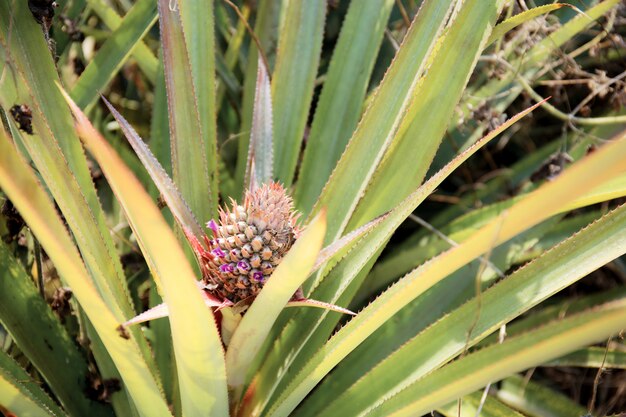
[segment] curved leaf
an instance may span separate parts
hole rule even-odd
[[[48,396],[42,389],[36,381],[28,374],[6,353],[0,350],[0,413],[3,413],[5,406],[12,415],[30,417],[62,417],[66,415]]]
[[[320,215],[309,224],[301,236],[283,259],[252,304],[234,333],[226,355],[228,371],[229,386],[237,392],[241,391],[249,366],[269,332],[278,315],[310,273],[321,248],[326,229],[325,213],[322,211]]]
[[[150,269],[170,311],[170,319],[183,411],[192,415],[228,415],[228,407],[222,346],[213,315],[205,306],[198,291],[193,271],[175,237],[156,206],[137,179],[105,140],[101,137],[78,107],[66,96],[75,117],[78,133],[99,164],[113,191],[123,207]]]
[[[0,242],[0,302],[0,323],[7,330],[18,346],[42,375],[65,409],[73,415],[107,416],[112,414],[110,409],[101,404],[94,403],[82,395],[87,377],[87,363],[75,343],[54,315],[23,268],[11,254],[4,242]],[[8,405],[0,399],[0,404]],[[71,363],[71,367],[66,366]]]
[[[582,346],[598,342],[623,329],[626,322],[626,300],[619,300],[547,325],[523,335],[508,339],[501,344],[493,345],[458,360],[430,374],[390,399],[366,415],[377,416],[413,416],[425,413],[438,406],[508,375],[540,364]]]
[[[201,242],[204,232],[187,204],[173,182],[158,161],[154,156],[149,148],[133,128],[113,106],[103,96],[103,100],[119,124],[125,136],[131,145],[157,187],[161,195],[177,221],[182,228],[191,231],[196,238]]]
[[[340,330],[327,343],[307,364],[277,401],[269,415],[283,415],[291,411],[295,406],[319,381],[327,373],[362,341],[404,306],[452,272],[501,243],[545,219],[573,199],[626,169],[626,161],[622,157],[626,149],[626,133],[585,159],[573,165],[552,182],[538,189],[501,216],[482,228],[463,244],[453,248],[410,273],[384,293]]]
[[[454,159],[439,172],[422,185],[391,212],[380,219],[371,232],[358,241],[352,250],[313,290],[310,296],[336,305],[343,296],[349,302],[364,276],[360,271],[369,269],[385,243],[405,218],[457,168],[480,148],[514,123],[534,109],[535,105],[512,118]],[[269,356],[256,376],[251,395],[246,406],[250,409],[263,408],[281,380],[274,375],[285,376],[279,370],[288,369],[303,349],[314,350],[327,339],[328,333],[335,327],[336,317],[330,324],[327,312],[301,312],[300,316],[287,323]],[[326,322],[325,330],[320,334],[313,333]],[[315,338],[315,343],[310,339]],[[353,233],[358,233],[359,229]]]
[[[362,412],[371,409],[417,380],[453,358],[504,324],[591,272],[626,252],[626,206],[622,206],[547,253],[483,292],[479,300],[475,298],[439,320],[406,343],[334,400],[320,416]],[[472,328],[472,334],[467,336],[468,328]],[[481,314],[476,319],[479,308]]]
[[[0,186],[17,208],[54,263],[61,276],[71,288],[78,301],[96,330],[116,366],[137,409],[141,416],[166,416],[170,415],[157,383],[147,365],[135,340],[122,338],[117,330],[120,322],[97,292],[64,225],[59,218],[55,208],[28,165],[22,160],[2,129],[0,129]]]
[[[485,45],[486,48],[498,39],[502,38],[505,34],[518,26],[531,20],[537,17],[563,7],[572,7],[571,5],[562,3],[554,3],[529,9],[509,18],[498,24],[494,28]]]

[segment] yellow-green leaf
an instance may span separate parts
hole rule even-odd
[[[242,388],[249,366],[269,332],[278,315],[310,273],[321,248],[326,229],[326,217],[323,211],[307,227],[304,232],[287,254],[276,269],[246,313],[242,321],[233,336],[226,355],[228,371],[229,386],[236,392]]]
[[[65,227],[58,216],[55,208],[28,165],[18,154],[3,130],[0,129],[0,186],[17,208],[54,263],[61,276],[71,288],[74,295],[89,318],[118,369],[126,387],[140,415],[145,417],[166,416],[170,414],[153,375],[144,360],[139,347],[133,339],[125,340],[118,331],[119,321],[100,296],[91,281],[76,248]]]
[[[228,412],[225,371],[221,341],[212,313],[205,305],[197,288],[193,271],[175,237],[159,210],[133,174],[111,147],[94,128],[77,106],[66,96],[76,119],[77,129],[81,138],[100,165],[112,189],[125,211],[128,220],[157,284],[161,290],[163,298],[168,306],[183,410],[184,414],[226,416]]]

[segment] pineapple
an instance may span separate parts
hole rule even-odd
[[[594,97],[593,118],[558,110],[565,102],[557,97],[538,123],[522,125],[523,138],[512,133],[467,168],[481,177],[453,175],[458,166],[530,109],[492,127],[504,112],[517,114],[522,90],[535,99],[548,83],[565,98],[570,77],[609,70],[618,97],[620,84],[608,30],[588,42],[592,21],[609,12],[606,27],[619,26],[619,0],[599,0],[575,17],[568,13],[528,25],[524,21],[566,5],[560,2],[522,11],[523,2],[496,0],[351,1],[334,8],[328,1],[226,1],[233,14],[220,1],[138,0],[93,6],[92,2],[70,1],[49,37],[28,5],[55,3],[51,0],[0,1],[0,114],[0,200],[10,198],[25,221],[24,240],[0,244],[0,415],[139,416],[249,416],[422,415],[434,410],[455,415],[462,403],[509,415],[517,413],[480,386],[506,378],[498,393],[511,392],[511,375],[618,334],[626,321],[626,300],[618,292],[582,300],[584,309],[533,329],[541,305],[565,302],[556,293],[624,253],[626,238],[626,205],[576,232],[602,212],[577,206],[603,202],[602,209],[620,204],[603,200],[626,195],[618,177],[625,172],[626,133],[587,156],[587,145],[607,138],[624,115],[604,114],[617,97]],[[63,326],[40,293],[43,250],[57,269],[62,287],[72,288],[71,319]],[[576,160],[551,183],[531,175],[556,148],[567,151]],[[158,192],[177,225],[184,231],[200,263],[197,278],[173,231],[154,204]],[[100,91],[133,114],[140,131],[151,127],[150,147],[106,100],[117,126],[95,102]],[[122,392],[111,393],[103,404],[80,394],[97,370],[96,380],[118,382]],[[74,45],[60,29],[87,20],[102,35]],[[139,248],[151,272],[126,269],[118,258]],[[514,320],[526,331],[496,342],[488,334]],[[445,181],[450,206],[433,205],[424,199]],[[72,57],[91,50],[89,64],[78,80],[72,72]],[[146,170],[113,135],[120,127]],[[539,26],[550,34],[534,46],[525,43]],[[494,165],[520,159],[514,166],[490,179]],[[71,115],[56,90],[59,83],[70,92]],[[90,178],[88,154],[106,178]],[[553,123],[543,124],[552,114],[564,119],[562,135]],[[294,205],[302,214],[307,229],[300,232]],[[356,316],[351,318],[303,307],[316,307]],[[359,315],[330,303],[359,307]],[[130,326],[170,316],[145,328]],[[48,46],[57,39],[59,62]],[[0,212],[0,236],[8,230]],[[97,120],[93,127],[81,107]],[[150,30],[158,13],[159,31]],[[406,220],[420,221],[417,231]],[[591,85],[604,82],[588,75]]]
[[[242,206],[231,199],[232,209],[222,208],[219,214],[219,223],[214,220],[208,222],[207,227],[212,230],[213,239],[204,239],[210,250],[199,250],[196,246],[196,252],[202,266],[203,278],[207,289],[220,298],[236,303],[246,300],[252,300],[259,292],[276,267],[293,244],[299,232],[296,222],[299,215],[294,209],[292,200],[280,183],[271,183],[262,185],[246,192]]]

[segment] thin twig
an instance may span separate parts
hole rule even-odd
[[[593,89],[590,94],[577,105],[571,112],[572,116],[573,115],[577,114],[582,108],[584,106],[590,101],[598,94],[611,85],[617,82],[626,77],[626,70],[620,74],[606,81],[607,82],[600,85]]]
[[[597,395],[597,390],[606,360],[608,353],[609,348],[611,341],[611,337],[609,337],[606,346],[602,362],[600,367],[599,367],[594,380],[593,388],[588,410],[590,415],[592,415],[595,408],[596,397]]]
[[[479,405],[476,410],[475,417],[479,417],[482,410],[486,401],[492,383],[491,382],[486,385],[484,389]],[[498,340],[498,344],[503,344],[506,334],[506,324],[504,324],[500,327]]]
[[[545,68],[537,74],[538,78],[544,75],[549,71],[564,63],[567,60],[572,60],[591,48],[600,42],[609,35],[613,27],[616,13],[616,8],[609,14],[606,26],[601,25],[603,29],[601,32],[588,42],[582,45],[573,51],[563,55],[563,57],[545,66]],[[583,13],[583,15],[588,16]]]
[[[237,5],[236,5],[229,0],[222,0],[232,8],[244,24],[246,28],[257,47],[259,53],[263,62],[267,69],[269,75],[270,68],[268,59],[264,52],[263,48],[257,36],[254,31],[249,24],[247,20],[243,15]]]
[[[568,114],[561,111],[545,101],[541,106],[542,108],[555,117],[563,121],[573,124],[577,124],[591,126],[626,123],[626,116],[617,116],[597,117],[589,118],[577,117],[572,114]],[[525,78],[517,72],[515,72],[515,78],[519,81],[520,85],[535,101],[539,102],[545,99],[540,94],[536,92]],[[493,61],[498,62],[505,66],[512,71],[515,71],[514,67],[505,60],[499,57],[492,55],[480,57],[480,60],[489,62]]]
[[[391,45],[396,53],[398,52],[400,48],[400,44],[398,42],[393,36],[393,35],[388,28],[385,28],[385,35],[389,41]]]
[[[407,12],[401,0],[396,0],[396,4],[402,16],[404,23],[407,28],[409,28],[411,24],[411,21]]]
[[[444,203],[451,204],[456,204],[460,202],[461,200],[459,197],[440,194],[432,194],[428,196],[428,200],[431,201]]]

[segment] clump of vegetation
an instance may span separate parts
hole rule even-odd
[[[436,414],[446,416],[571,416],[616,414],[626,410],[626,345],[622,337],[626,318],[626,212],[625,7],[617,0],[575,2],[454,0],[283,1],[177,0],[7,0],[0,3],[0,203],[0,414],[24,416],[395,416]]]

